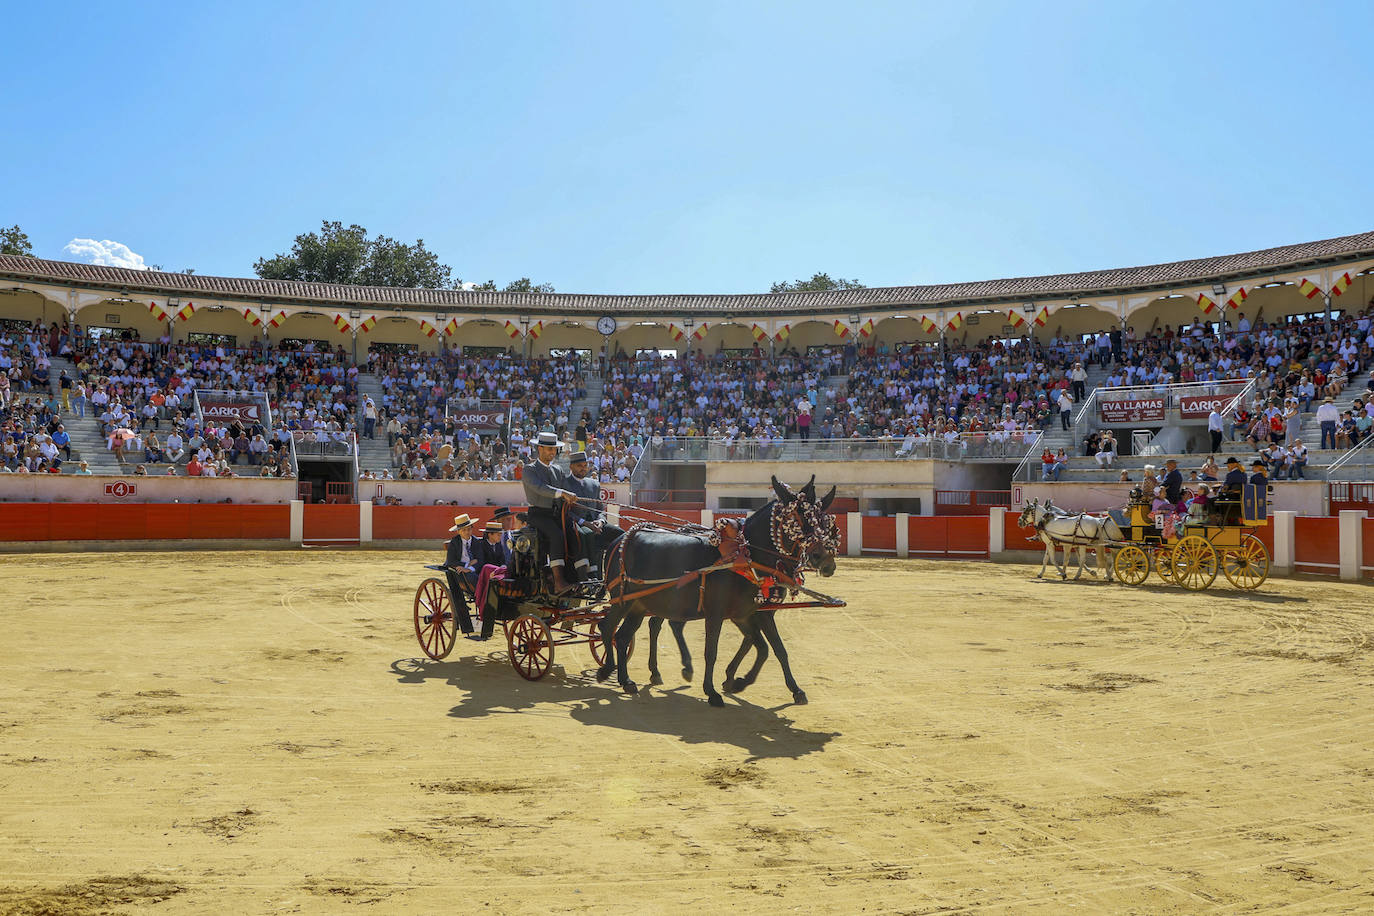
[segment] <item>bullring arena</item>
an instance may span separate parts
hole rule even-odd
[[[1374,233],[1172,264],[958,285],[739,296],[607,296],[370,288],[162,273],[0,255],[0,349],[11,382],[0,484],[0,673],[0,913],[745,911],[750,912],[1368,912],[1374,891],[1367,723],[1374,490],[1364,425],[1327,429],[1323,408],[1362,413],[1373,388]],[[638,695],[597,680],[589,645],[557,646],[547,677],[521,678],[502,634],[430,659],[417,639],[415,595],[461,514],[483,525],[503,506],[523,510],[530,437],[543,433],[590,455],[608,521],[699,525],[702,532],[775,503],[769,478],[834,487],[835,577],[806,579],[845,605],[777,610],[776,621],[808,703],[796,703],[771,658],[757,683],[712,709],[702,691],[703,625],[686,628],[696,668],[686,680],[666,639],[662,684],[649,684],[645,629],[628,664]],[[1048,501],[1075,513],[1130,509],[1135,522],[1111,546],[1146,563],[1139,579],[1039,577],[1041,551],[1017,516]],[[1163,462],[1208,475],[1207,455],[1261,464],[1230,516],[1183,478],[1200,512],[1167,496]],[[1211,558],[1164,552],[1189,534]],[[1238,543],[1262,564],[1230,575]]]
[[[434,551],[316,552],[58,554],[8,557],[4,566],[3,737],[5,912],[432,912],[441,906],[502,912],[679,909],[928,913],[965,911],[1367,912],[1370,888],[1371,754],[1365,737],[1371,615],[1360,584],[1278,579],[1256,596],[1215,589],[1203,597],[1163,586],[1129,594],[1100,582],[1036,581],[1028,564],[845,559],[832,583],[848,608],[792,612],[781,627],[810,705],[793,706],[771,661],[759,684],[715,710],[668,664],[663,685],[631,698],[592,680],[585,646],[559,656],[548,679],[527,683],[490,644],[462,643],[447,662],[419,659],[408,617],[416,572]],[[699,660],[701,628],[688,628]],[[642,649],[631,665],[643,683]]]

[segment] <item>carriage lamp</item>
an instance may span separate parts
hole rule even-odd
[[[1227,291],[1227,287],[1225,283],[1221,282],[1217,282],[1213,284],[1212,289],[1213,293],[1218,296],[1224,296]]]

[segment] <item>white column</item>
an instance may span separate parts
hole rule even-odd
[[[300,545],[303,541],[304,502],[298,499],[290,501],[290,541]]]
[[[847,555],[853,557],[860,556],[862,545],[862,515],[858,512],[848,512],[847,517]]]
[[[701,525],[706,528],[712,528],[714,521],[714,514],[712,510],[708,509],[703,509],[701,512]]]
[[[1005,551],[1005,521],[1006,507],[995,506],[990,508],[989,517],[989,554],[994,557]]]
[[[895,517],[895,535],[896,555],[900,558],[909,558],[909,513],[897,513]]]
[[[1274,554],[1272,558],[1271,570],[1274,575],[1292,576],[1295,568],[1295,520],[1298,512],[1291,510],[1277,510],[1270,513],[1270,522],[1273,528]]]
[[[360,544],[368,543],[373,540],[373,503],[369,500],[359,502],[360,539]]]
[[[1362,554],[1362,523],[1367,514],[1362,510],[1342,510],[1339,514],[1340,552],[1340,579],[1350,581],[1359,580],[1361,576]]]

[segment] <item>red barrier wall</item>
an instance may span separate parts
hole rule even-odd
[[[1035,528],[1022,528],[1017,525],[1019,513],[1009,512],[1004,515],[1004,545],[1006,550],[1035,550],[1043,552],[1044,546],[1042,542],[1035,533]]]
[[[913,556],[938,556],[961,557],[987,556],[989,523],[987,516],[939,516],[933,517],[913,516],[908,519],[909,552]]]
[[[1374,573],[1374,518],[1364,518],[1362,522],[1362,556],[1361,560],[1362,572],[1366,574]]]
[[[896,554],[896,521],[895,517],[865,516],[861,519],[862,529],[862,551],[885,556],[892,556]]]
[[[0,503],[0,541],[108,540],[287,539],[290,534],[290,511],[288,505],[63,503]]]
[[[1335,574],[1339,572],[1340,552],[1339,519],[1331,517],[1312,517],[1300,516],[1295,519],[1295,564],[1298,571],[1325,574]]]
[[[347,504],[306,504],[303,508],[303,539],[307,542],[336,542],[358,540],[360,529],[359,506]]]

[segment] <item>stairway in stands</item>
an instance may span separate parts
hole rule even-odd
[[[357,379],[359,394],[359,403],[356,422],[359,438],[359,470],[371,470],[375,471],[391,466],[391,454],[384,429],[385,421],[381,410],[383,390],[380,380],[372,373],[359,372]],[[362,407],[364,397],[371,397],[378,413],[374,439],[366,439],[362,437],[364,426]]]
[[[86,460],[92,473],[113,475],[130,474],[143,456],[130,455],[131,461],[123,467],[112,452],[108,450],[99,419],[88,403],[85,418],[81,418],[75,411],[62,411],[62,422],[71,439],[72,463],[63,467],[64,472],[75,472],[79,460]],[[65,370],[69,378],[77,380],[78,371],[69,359],[54,355],[51,359],[50,386],[60,405],[60,391],[59,380],[61,371]]]
[[[574,430],[585,408],[590,417],[589,428],[594,428],[596,419],[598,418],[604,389],[604,382],[601,376],[587,372],[585,376],[586,396],[573,401],[569,410],[569,424]]]

